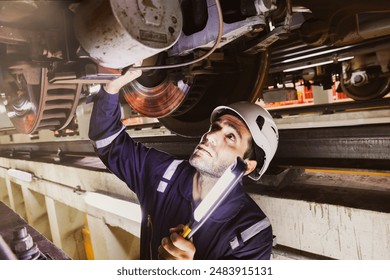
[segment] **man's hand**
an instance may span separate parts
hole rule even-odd
[[[125,85],[136,79],[142,75],[142,71],[137,69],[132,69],[130,68],[126,73],[119,77],[111,81],[104,85],[104,88],[106,92],[110,94],[114,94],[118,93],[121,88]],[[141,66],[142,62],[141,62],[134,63],[133,67]]]
[[[161,244],[158,249],[159,255],[159,259],[164,260],[193,260],[196,249],[194,244],[190,241],[184,238],[179,234],[183,229],[185,225],[180,225],[170,229],[171,235],[162,239]]]

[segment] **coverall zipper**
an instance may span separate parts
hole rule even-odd
[[[153,232],[153,228],[152,219],[150,214],[148,214],[147,217],[147,225],[149,241],[149,249],[150,259],[153,260],[153,255],[152,244]]]

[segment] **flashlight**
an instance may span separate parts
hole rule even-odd
[[[197,207],[194,212],[194,218],[188,223],[184,226],[182,231],[181,236],[189,240],[195,233],[204,223],[221,204],[234,188],[243,176],[247,168],[246,162],[242,158],[238,157],[224,172],[213,187],[206,196]]]

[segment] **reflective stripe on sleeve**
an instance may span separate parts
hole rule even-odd
[[[245,242],[271,225],[269,220],[267,216],[266,218],[265,218],[252,226],[241,233],[241,235],[243,242]]]
[[[164,181],[160,181],[159,185],[158,186],[157,191],[163,193],[165,190],[168,184],[168,183]]]
[[[269,217],[267,217],[253,225],[239,234],[242,241],[244,243],[250,239],[254,236],[270,226],[271,224],[268,218]],[[240,243],[238,237],[234,237],[230,242],[230,245],[233,250],[238,247],[239,247]]]
[[[111,144],[115,139],[115,138],[127,127],[123,126],[122,127],[119,131],[112,135],[103,139],[98,140],[93,142],[94,146],[98,149],[105,147]]]
[[[237,237],[233,238],[230,242],[230,245],[233,250],[239,246],[239,242]]]
[[[162,193],[164,192],[168,184],[176,170],[179,164],[183,162],[183,160],[173,160],[166,170],[163,176],[163,180],[161,180],[158,186],[157,191],[161,192]]]

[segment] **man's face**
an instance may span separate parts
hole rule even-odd
[[[220,177],[223,173],[234,161],[238,156],[243,157],[249,146],[251,135],[243,121],[232,115],[226,114],[217,119],[212,123],[208,132],[203,135],[199,144],[198,144],[190,158],[190,164],[200,172],[215,177]]]

